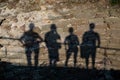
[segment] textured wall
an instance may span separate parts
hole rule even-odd
[[[76,0],[27,0],[5,0],[7,1],[0,0],[0,19],[1,21],[4,17],[6,19],[2,24],[0,27],[0,36],[8,37],[13,38],[19,38],[23,33],[23,32],[28,30],[28,25],[32,22],[36,25],[35,31],[37,32],[44,38],[45,33],[49,31],[50,27],[50,25],[54,23],[55,24],[57,25],[57,30],[61,37],[61,42],[63,42],[65,37],[68,35],[68,29],[69,27],[73,27],[76,35],[79,37],[80,43],[82,38],[83,33],[89,29],[89,23],[93,22],[96,26],[94,31],[98,32],[101,38],[101,47],[105,47],[110,49],[106,49],[108,56],[112,62],[112,64],[109,63],[109,59],[107,62],[110,67],[120,68],[119,61],[120,61],[119,57],[120,55],[119,53],[120,51],[117,49],[120,49],[120,15],[119,13],[120,11],[117,6],[113,7],[109,7],[107,2],[103,0],[95,2],[90,2],[88,1],[84,3],[82,2],[76,2],[80,0]],[[4,47],[0,49],[0,54],[1,60],[5,61],[14,62],[12,63],[26,64],[26,57],[24,53],[24,48],[20,42],[16,40],[4,39],[0,39],[0,44],[3,44]],[[46,48],[44,43],[42,43],[39,58],[40,64],[44,63],[47,64],[48,62],[48,56]],[[103,60],[105,49],[98,49],[97,54],[97,62],[102,62]],[[64,64],[65,57],[65,53],[64,46],[60,49],[60,60],[58,64]],[[82,59],[78,56],[78,65],[80,65],[84,63]],[[100,64],[96,64],[98,67],[104,64],[102,63]],[[70,64],[72,64],[72,56],[71,59]],[[7,52],[7,56],[5,55]]]

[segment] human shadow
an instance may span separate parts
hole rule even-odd
[[[74,30],[71,26],[68,31],[69,33],[69,35],[65,38],[64,42],[66,53],[66,57],[65,66],[68,66],[68,61],[72,53],[74,53],[74,67],[76,67],[77,59],[78,50],[79,40],[77,36],[77,35],[74,34]]]
[[[50,31],[45,34],[45,42],[48,50],[49,64],[51,66],[56,66],[57,61],[59,61],[59,49],[61,48],[61,44],[57,41],[61,39],[60,35],[58,34],[56,25],[55,24],[51,24],[50,29]]]
[[[95,68],[95,64],[96,52],[97,47],[100,47],[100,37],[98,33],[94,31],[95,25],[94,23],[90,23],[89,26],[89,31],[87,31],[83,34],[81,46],[81,57],[84,58],[85,58],[86,68],[88,68],[89,64],[89,59],[91,55],[92,61],[92,68],[94,69]]]
[[[32,66],[31,57],[32,52],[34,52],[34,66],[38,66],[38,62],[39,50],[39,42],[40,44],[43,40],[38,33],[34,32],[33,30],[35,26],[34,23],[30,23],[29,26],[29,30],[23,33],[23,34],[20,39],[20,41],[23,45],[25,48],[25,53],[27,58],[27,62],[28,66]]]

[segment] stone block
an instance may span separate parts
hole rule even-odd
[[[75,22],[78,26],[83,25],[88,25],[89,21],[87,18],[79,18],[81,19],[70,20],[73,21],[73,25]]]
[[[112,49],[107,50],[106,48],[106,53],[109,55],[114,55],[116,52],[116,50],[111,48]]]
[[[67,27],[68,24],[70,24],[70,21],[68,20],[63,19],[61,20],[54,21],[55,25],[56,24],[58,28],[62,28]]]
[[[103,23],[95,25],[95,29],[103,29],[103,30],[107,28],[107,24],[106,23]]]
[[[103,47],[107,46],[108,41],[106,40],[101,39],[101,45],[99,46]]]
[[[50,29],[50,25],[43,25],[42,27],[42,31],[49,31]]]
[[[89,19],[89,18],[94,18],[95,17],[95,13],[96,11],[95,10],[88,10],[88,9],[85,9],[83,10],[83,9],[80,9],[80,11],[79,10],[75,10],[73,12],[71,12],[74,17],[78,19],[80,19],[80,18],[86,18]],[[81,12],[80,12],[81,11]]]
[[[106,30],[104,29],[95,29],[94,31],[98,33],[99,34],[103,35],[106,34]]]
[[[104,56],[105,50],[100,48],[98,51],[98,53],[101,53],[99,54]]]
[[[88,30],[89,30],[87,25],[79,25],[81,26],[77,26],[77,28],[76,32],[80,32],[83,33],[87,31]],[[77,34],[80,35],[82,34]]]
[[[62,19],[62,16],[60,15],[55,14],[53,15],[48,15],[48,17],[51,21],[52,20]]]
[[[111,25],[112,24],[116,24],[120,22],[120,18],[118,17],[107,17],[109,18],[105,18],[106,22],[110,24]]]
[[[93,19],[89,19],[89,23],[94,23],[95,25],[99,25],[104,23],[104,19],[102,18],[91,18]]]
[[[120,44],[120,38],[111,38],[110,41],[110,43],[119,44]]]
[[[65,32],[63,32],[63,28],[57,28],[57,31],[59,35],[61,35]]]
[[[117,30],[111,30],[111,37],[116,38],[120,38],[120,29],[115,29]]]
[[[27,59],[8,59],[9,61],[10,62],[14,65],[18,65],[18,66],[22,64],[28,65],[27,64]]]
[[[95,18],[96,18],[108,17],[108,11],[102,8],[100,10],[99,8],[97,12],[96,10]],[[103,6],[103,5],[102,4],[102,6]],[[100,5],[100,7],[101,7],[101,6]]]
[[[115,54],[116,55],[120,56],[120,53],[119,55],[120,51],[120,50],[117,50]]]
[[[62,37],[65,39],[65,37],[66,37],[70,34],[68,32],[64,32]]]
[[[108,47],[116,48],[119,49],[120,48],[120,44],[116,44],[113,42],[114,43],[109,43]]]
[[[120,23],[115,23],[117,24],[111,24],[110,27],[112,30],[116,30],[120,29]]]
[[[83,36],[83,32],[82,31],[78,31],[78,29],[75,33],[77,36],[82,37]]]
[[[25,59],[26,57],[25,53],[18,53],[12,52],[8,52],[7,57],[5,58],[14,59]]]
[[[70,27],[64,27],[63,30],[63,32],[68,32],[69,28]]]

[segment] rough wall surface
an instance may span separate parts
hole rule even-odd
[[[57,25],[57,30],[61,37],[61,42],[63,42],[65,37],[68,35],[68,28],[73,26],[75,33],[79,38],[80,44],[82,37],[83,33],[89,29],[89,23],[95,23],[96,27],[95,26],[95,31],[98,32],[101,38],[101,47],[104,47],[109,49],[105,49],[101,48],[97,50],[97,58],[96,62],[103,62],[103,63],[97,64],[95,66],[99,67],[103,66],[104,61],[104,53],[106,52],[109,59],[107,60],[106,61],[109,67],[112,68],[120,68],[119,62],[120,62],[119,56],[120,56],[120,28],[120,11],[119,7],[115,6],[116,7],[109,7],[108,3],[103,0],[99,0],[95,2],[91,2],[89,1],[85,2],[81,2],[85,0],[0,0],[0,19],[1,21],[4,17],[6,19],[2,24],[0,27],[0,36],[12,38],[20,38],[23,33],[24,32],[28,30],[28,26],[31,22],[35,24],[36,27],[35,30],[37,32],[44,38],[45,33],[49,31],[50,29],[50,25],[54,23],[55,24]],[[2,61],[6,61],[14,63],[23,64],[27,65],[26,64],[26,58],[24,50],[24,48],[21,43],[17,40],[5,39],[0,39],[0,45],[1,43],[4,47],[0,48],[0,56]],[[44,43],[42,43],[40,48],[39,63],[40,64],[47,64],[48,62],[48,54]],[[59,65],[63,65],[65,60],[65,54],[64,45],[60,50],[60,58]],[[84,60],[82,60],[78,55],[78,61],[77,65],[84,65]],[[72,59],[71,57],[69,64],[72,65]],[[112,61],[112,63],[109,62]]]

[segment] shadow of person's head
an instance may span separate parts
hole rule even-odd
[[[32,31],[33,31],[34,27],[35,27],[34,23],[30,23],[29,26],[29,30]]]
[[[71,35],[74,31],[73,27],[70,27],[68,31]]]
[[[51,24],[50,28],[51,30],[52,31],[56,31],[57,28],[55,24]]]
[[[94,30],[95,26],[95,24],[94,23],[90,23],[89,26],[89,28],[92,32]]]

